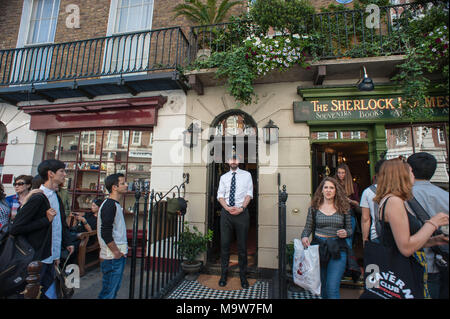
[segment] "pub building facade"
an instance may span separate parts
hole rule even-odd
[[[139,1],[143,13],[153,9],[153,23],[141,18],[141,26],[135,27],[131,21],[121,24],[132,8],[117,0],[89,4],[89,11],[79,3],[82,16],[80,29],[66,29],[64,22],[66,17],[61,10],[70,2],[54,0],[50,21],[58,21],[57,27],[50,24],[47,30],[55,38],[42,41],[51,45],[39,47],[27,46],[28,42],[41,39],[33,36],[28,27],[39,20],[26,18],[35,15],[41,1],[24,0],[0,5],[2,10],[17,18],[9,23],[11,38],[1,46],[0,65],[7,65],[8,73],[1,73],[0,98],[0,121],[4,124],[0,141],[2,182],[8,195],[13,193],[12,180],[20,174],[35,175],[38,164],[44,159],[56,158],[66,163],[67,177],[65,186],[70,196],[66,204],[70,211],[87,211],[91,200],[106,195],[103,178],[112,173],[122,172],[131,186],[121,205],[132,213],[134,199],[133,185],[137,183],[163,193],[183,182],[183,173],[190,176],[185,194],[188,204],[186,219],[203,231],[214,230],[214,240],[204,258],[208,267],[218,267],[220,247],[220,206],[216,200],[219,177],[229,169],[223,159],[232,150],[240,156],[242,169],[248,170],[253,177],[254,195],[249,207],[250,217],[248,248],[250,270],[278,269],[278,181],[287,188],[287,243],[299,237],[304,227],[311,197],[324,175],[333,175],[338,164],[346,162],[361,190],[370,185],[376,161],[382,155],[388,158],[424,151],[434,154],[440,163],[432,181],[448,189],[448,96],[432,91],[427,102],[435,115],[425,122],[410,123],[400,117],[394,107],[402,90],[388,80],[396,66],[404,60],[403,56],[348,59],[329,59],[312,62],[309,69],[294,67],[284,72],[272,72],[256,81],[254,86],[258,99],[249,105],[240,105],[228,93],[223,81],[216,78],[214,69],[187,72],[182,76],[176,67],[186,57],[174,54],[186,44],[178,28],[156,30],[169,25],[187,25],[184,20],[168,20],[166,15],[178,2]],[[363,66],[376,85],[373,91],[361,92],[355,86]],[[40,68],[33,62],[24,62],[22,67],[15,66],[14,62],[34,57],[45,57]],[[190,127],[194,128],[192,142],[184,140]],[[133,215],[126,214],[127,228],[132,229]],[[77,68],[84,56],[85,68]],[[161,52],[164,44],[174,49]],[[237,263],[237,255],[230,258]],[[140,52],[145,56],[136,59]]]

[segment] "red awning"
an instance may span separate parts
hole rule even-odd
[[[23,106],[22,110],[26,113],[31,115],[30,129],[35,130],[49,130],[110,127],[149,126],[155,126],[157,123],[157,112],[167,101],[167,97],[159,95],[151,97],[104,100],[72,103]]]

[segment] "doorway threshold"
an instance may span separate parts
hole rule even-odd
[[[221,273],[221,268],[220,264],[211,263],[207,263],[201,272],[210,275],[220,275]],[[261,276],[260,270],[256,267],[254,266],[252,267],[248,267],[247,270],[247,277],[250,278],[259,279]],[[231,277],[238,277],[240,273],[239,268],[238,266],[232,266],[228,271],[228,276]]]

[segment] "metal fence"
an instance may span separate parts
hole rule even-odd
[[[233,45],[241,45],[246,38],[259,35],[258,27],[249,20],[236,22],[192,27],[187,38],[180,26],[176,27],[122,34],[79,41],[51,44],[27,46],[23,48],[0,50],[0,85],[13,85],[87,78],[143,72],[156,72],[160,70],[176,69],[196,60],[199,55],[230,50]],[[302,23],[298,28],[309,42],[309,49],[314,57],[320,59],[347,57],[379,56],[404,53],[405,45],[402,40],[402,33],[409,28],[409,20],[425,16],[435,1],[426,3],[412,3],[379,7],[379,12],[375,13],[364,9],[326,12],[305,16]],[[379,22],[375,19],[378,14]]]
[[[278,288],[275,292],[275,297],[278,299],[287,299],[287,286],[286,265],[287,261],[286,260],[286,203],[288,196],[286,189],[286,184],[280,189],[280,174],[278,174],[278,263],[277,278],[278,284],[275,286]]]
[[[189,174],[183,174],[184,182],[181,184],[173,187],[165,194],[157,193],[153,190],[149,192],[148,185],[137,187],[135,196],[133,232],[131,248],[131,261],[130,278],[129,299],[140,298],[138,299],[161,298],[177,285],[176,284],[183,278],[183,272],[181,268],[181,262],[182,262],[177,243],[183,230],[184,215],[169,215],[167,211],[167,203],[166,199],[176,192],[179,198],[182,190],[185,191],[185,185],[189,183]],[[143,210],[140,210],[140,200],[142,194],[144,197]]]
[[[396,54],[401,54],[405,52],[405,44],[402,40],[402,33],[408,29],[410,19],[419,18],[427,14],[433,2],[425,3],[411,3],[378,7],[378,12],[363,9],[338,11],[318,13],[304,17],[302,25],[297,28],[303,30],[301,36],[309,41],[309,47],[313,56],[319,59],[327,59],[345,57],[351,57],[380,56]],[[190,62],[194,61],[199,50],[208,50],[212,53],[230,50],[233,45],[241,45],[247,37],[260,36],[257,26],[253,25],[251,21],[236,22],[192,27],[189,36],[190,48],[189,52]],[[281,32],[274,31],[274,36],[281,35]]]
[[[8,85],[87,78],[93,78],[104,76],[173,69],[186,64],[189,45],[187,38],[180,27],[153,30],[123,34],[78,41],[25,47],[16,49],[0,50],[0,85]]]

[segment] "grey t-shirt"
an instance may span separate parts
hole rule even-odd
[[[428,181],[424,181],[415,181],[413,188],[413,194],[416,199],[430,216],[431,217],[435,215],[440,212],[445,212],[443,213],[449,214],[449,193],[437,186]],[[434,258],[435,254],[433,252],[431,248],[425,248],[426,258],[427,256],[428,270],[429,273],[434,273],[438,272],[438,268],[435,265]]]

